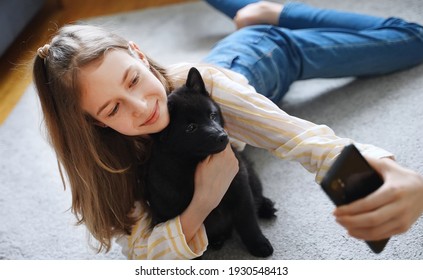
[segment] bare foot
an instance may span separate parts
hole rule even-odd
[[[238,29],[242,28],[246,26],[260,24],[265,24],[278,25],[279,17],[281,12],[283,8],[283,5],[279,3],[264,1],[261,1],[247,5],[238,11],[235,17],[234,16],[234,21]]]

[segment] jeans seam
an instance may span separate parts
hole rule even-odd
[[[387,41],[382,42],[370,43],[356,44],[348,45],[330,45],[314,47],[309,47],[303,48],[305,47],[300,48],[303,50],[311,50],[324,49],[328,49],[332,48],[333,49],[342,48],[346,48],[365,47],[378,45],[384,45],[386,46],[396,44],[402,42],[406,43],[417,39],[419,41],[423,41],[417,35],[413,35],[408,37],[404,39],[386,42]]]

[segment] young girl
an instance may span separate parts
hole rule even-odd
[[[423,60],[423,27],[396,19],[383,19],[312,8],[304,5],[291,3],[281,7],[280,23],[289,24],[290,29],[268,25],[243,28],[229,36],[218,44],[202,64],[178,64],[164,68],[156,64],[143,53],[136,44],[106,30],[93,26],[71,25],[61,28],[50,43],[39,49],[34,64],[34,77],[51,143],[56,152],[60,165],[64,169],[72,191],[72,209],[80,224],[84,224],[99,243],[98,250],[109,249],[114,237],[123,247],[123,251],[129,258],[150,259],[186,259],[198,257],[207,249],[207,238],[202,222],[219,203],[239,168],[230,146],[221,153],[210,156],[198,165],[195,176],[195,191],[190,205],[177,217],[151,228],[148,206],[142,195],[144,167],[147,160],[150,142],[149,134],[157,132],[166,127],[169,121],[166,98],[171,90],[184,84],[189,67],[195,66],[200,70],[211,95],[221,106],[229,134],[235,139],[270,151],[281,158],[298,161],[310,172],[316,172],[316,181],[319,182],[343,147],[353,141],[338,137],[327,127],[289,116],[266,97],[278,102],[294,80],[308,78],[379,74],[410,67]],[[392,157],[390,153],[373,146],[356,143],[363,154],[376,159]],[[384,227],[376,239],[397,233],[397,222]],[[387,172],[384,189],[390,188],[397,178],[397,172]],[[398,201],[388,200],[379,207],[392,205]]]

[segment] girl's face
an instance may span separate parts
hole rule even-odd
[[[132,136],[149,134],[161,131],[169,124],[169,115],[167,105],[167,97],[165,89],[163,85],[158,79],[149,69],[149,65],[145,56],[141,53],[136,45],[130,44],[138,57],[131,56],[127,51],[119,49],[112,49],[106,52],[103,60],[99,63],[92,63],[86,66],[81,69],[82,100],[82,108],[92,116],[100,126],[107,126],[125,135]]]

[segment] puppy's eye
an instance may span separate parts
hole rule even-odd
[[[189,133],[194,133],[192,132],[196,131],[197,127],[197,124],[193,123],[189,124],[186,128],[186,132]]]
[[[217,114],[215,113],[211,113],[210,115],[210,119],[214,121],[217,119]]]

